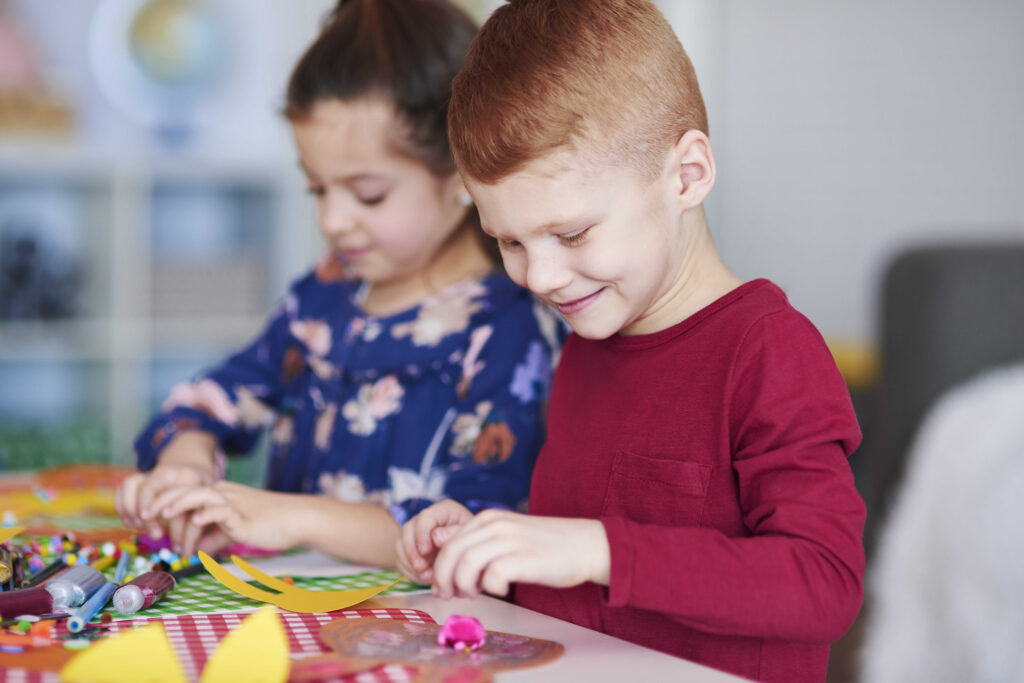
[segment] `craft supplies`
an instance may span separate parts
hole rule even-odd
[[[0,593],[0,614],[13,616],[46,614],[52,612],[54,608],[52,595],[43,587],[34,587]]]
[[[474,617],[461,615],[450,615],[439,630],[437,636],[438,645],[468,652],[476,650],[484,645],[486,638],[486,631],[480,621]]]
[[[73,633],[79,633],[85,626],[106,604],[118,587],[114,582],[107,582],[94,593],[76,612],[68,621],[68,629]]]
[[[66,564],[62,558],[58,558],[50,564],[30,577],[27,581],[23,582],[23,587],[31,587],[39,585],[68,566]]]
[[[115,571],[114,582],[120,585],[124,582],[128,567],[131,555],[127,550],[122,549],[119,557],[117,566]]]
[[[80,606],[107,582],[101,572],[88,565],[76,565],[46,583],[45,588],[53,597],[53,605],[55,609],[75,608]]]
[[[117,589],[113,597],[113,605],[116,611],[123,615],[133,614],[142,609],[150,606],[176,586],[176,579],[169,573],[158,570],[154,570],[146,573],[136,578],[129,583]]]

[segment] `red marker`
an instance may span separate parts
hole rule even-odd
[[[176,585],[174,577],[169,573],[158,570],[153,570],[141,575],[115,591],[112,599],[115,610],[122,615],[133,614],[155,603]]]

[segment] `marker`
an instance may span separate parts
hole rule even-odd
[[[123,582],[126,575],[130,558],[130,554],[127,550],[122,549],[115,573],[114,582],[120,585]]]
[[[106,604],[118,587],[116,583],[111,582],[107,582],[92,595],[71,617],[67,623],[68,629],[73,633],[79,633],[85,626]]]
[[[142,609],[150,606],[176,586],[176,580],[171,574],[158,570],[153,570],[142,575],[117,590],[113,597],[113,605],[116,611],[123,615],[133,614]]]
[[[88,565],[76,565],[52,580],[47,581],[45,588],[53,597],[53,605],[55,609],[77,608],[83,604],[98,590],[107,582],[104,575],[99,571]]]
[[[0,593],[0,613],[10,616],[47,614],[53,611],[53,599],[50,593],[41,586]]]
[[[196,556],[196,561],[188,565],[177,570],[169,572],[177,580],[188,577],[201,572],[205,571],[205,567],[198,561],[198,557]]]
[[[42,583],[67,566],[62,558],[58,558],[49,565],[34,574],[27,580],[23,582],[22,587],[33,587]]]

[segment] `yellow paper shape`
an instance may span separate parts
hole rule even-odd
[[[277,683],[286,681],[290,670],[290,651],[286,634],[275,611],[268,607],[258,611],[243,621],[240,626],[228,633],[205,666],[199,683],[234,683],[238,681],[265,683]]]
[[[279,589],[280,593],[274,593],[260,589],[234,576],[207,554],[201,551],[198,554],[202,563],[211,575],[226,587],[249,598],[275,605],[289,611],[303,613],[327,612],[351,607],[371,598],[398,582],[402,577],[384,585],[361,589],[334,591],[311,591],[279,581],[257,570],[234,555],[231,559],[244,571],[255,570],[255,578],[266,585]],[[266,584],[261,576],[271,580],[271,584]]]
[[[132,629],[95,642],[68,662],[60,672],[60,681],[67,683],[79,682],[130,683],[187,683],[187,677],[177,658],[161,623],[157,622],[141,627]]]
[[[3,543],[16,536],[25,530],[25,526],[18,527],[0,528],[0,543]]]

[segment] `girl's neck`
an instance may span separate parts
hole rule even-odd
[[[387,282],[370,284],[360,307],[367,313],[381,317],[395,314],[418,305],[425,298],[451,285],[471,277],[483,277],[495,267],[485,254],[473,227],[466,227],[458,231],[451,240],[442,246],[432,260],[424,269]]]

